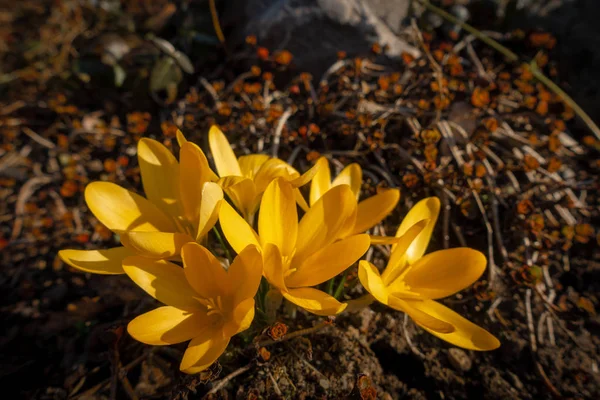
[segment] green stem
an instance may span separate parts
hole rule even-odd
[[[335,291],[333,296],[334,296],[338,301],[343,293],[344,289],[344,288],[347,278],[348,270],[347,270],[343,272],[342,278]]]
[[[333,287],[335,278],[336,277],[332,278],[327,282],[326,293],[330,294],[328,295],[333,295]]]
[[[415,0],[432,12],[438,15],[452,23],[457,25],[502,54],[510,61],[515,62],[521,61],[517,55],[506,47],[470,25],[458,19],[451,14],[432,4],[427,0]],[[600,140],[600,129],[596,124],[582,108],[564,91],[556,84],[544,75],[533,60],[529,65],[535,78],[545,85],[565,102],[588,127],[592,131],[596,137]]]
[[[226,257],[231,263],[233,260],[229,251],[221,235],[216,226],[214,227],[213,228],[213,232],[214,232],[224,251]]]

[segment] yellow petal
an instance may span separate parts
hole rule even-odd
[[[179,205],[179,164],[171,152],[162,144],[158,141],[146,138],[142,138],[138,143],[137,149],[138,153],[138,159],[142,181],[146,198],[163,210],[167,214],[173,217],[178,217],[181,213]]]
[[[363,233],[383,220],[386,216],[390,214],[396,206],[400,198],[400,191],[396,189],[388,189],[369,198],[358,203],[357,216],[354,228],[353,233]]]
[[[239,163],[241,172],[243,177],[253,180],[255,176],[258,171],[264,163],[268,161],[271,157],[267,155],[263,154],[252,154],[239,157],[238,161]]]
[[[162,231],[165,232],[175,232],[176,230],[172,220],[161,210],[147,199],[110,182],[93,182],[88,184],[85,190],[85,199],[88,206],[94,215],[105,225],[112,230]]]
[[[369,262],[362,259],[359,263],[359,268],[358,273],[359,279],[363,287],[374,297],[380,302],[384,304],[388,304],[388,295],[386,287],[376,266]]]
[[[376,301],[375,297],[370,294],[366,294],[356,299],[348,300],[346,309],[343,311],[346,313],[353,313],[361,310],[369,306]]]
[[[297,203],[304,212],[306,212],[309,210],[309,206],[301,192],[299,188],[294,188],[294,195]]]
[[[416,223],[423,220],[428,220],[428,224],[413,242],[406,252],[407,254],[407,260],[409,264],[414,262],[424,255],[427,248],[436,222],[440,211],[440,200],[436,197],[429,197],[420,201],[414,206],[411,209],[402,221],[400,226],[397,231],[396,236],[401,236]],[[395,247],[394,245],[391,250],[394,251]]]
[[[362,184],[362,170],[359,164],[353,163],[344,168],[336,178],[332,181],[332,186],[344,185],[349,185],[357,200],[358,201]]]
[[[326,192],[331,188],[331,173],[328,160],[324,157],[322,157],[317,161],[322,163],[319,169],[311,182],[309,200],[311,206],[313,206],[323,195]]]
[[[218,219],[221,204],[223,201],[223,192],[221,188],[218,184],[211,182],[207,182],[203,186],[198,225],[196,240],[201,240],[215,225]]]
[[[250,226],[227,202],[222,202],[219,214],[219,221],[224,235],[231,246],[238,254],[249,245],[254,245],[260,248],[260,244],[258,236],[254,230]]]
[[[263,164],[256,174],[254,180],[256,187],[257,193],[261,193],[265,191],[268,185],[274,180],[278,178],[282,178],[285,180],[290,181],[299,177],[300,175],[294,168],[282,160],[275,158],[271,158]]]
[[[204,328],[210,321],[208,316],[203,312],[194,312],[194,313],[169,306],[163,306],[141,315],[132,320],[127,327],[129,334],[135,339],[143,343],[151,345],[168,345],[175,344],[190,340],[201,333]]]
[[[249,328],[254,318],[255,313],[255,309],[254,307],[255,303],[253,298],[248,298],[236,305],[232,313],[231,319],[227,321],[223,327],[223,335],[231,337]]]
[[[441,334],[449,334],[455,331],[455,327],[451,324],[443,320],[438,318],[430,313],[425,306],[425,302],[420,300],[407,300],[398,298],[391,295],[389,297],[389,306],[397,310],[402,311],[409,315],[416,323],[431,332],[435,332]]]
[[[193,338],[185,352],[180,366],[180,370],[189,374],[194,374],[202,371],[206,369],[218,359],[221,354],[225,351],[230,340],[229,336],[225,338],[219,325],[214,327],[208,327],[198,336]]]
[[[368,249],[370,245],[370,238],[365,234],[352,236],[334,243],[317,251],[304,260],[299,266],[291,265],[298,270],[285,279],[286,287],[301,287],[314,286],[324,282],[338,275],[348,268],[362,256]]]
[[[98,274],[123,274],[125,273],[122,267],[122,263],[125,258],[134,255],[134,252],[124,247],[118,247],[102,250],[62,250],[58,252],[59,257],[66,263],[72,267],[86,272]]]
[[[236,176],[228,176],[220,179],[218,182],[225,192],[235,207],[246,217],[254,213],[257,203],[257,191],[254,182],[248,178]]]
[[[312,181],[320,169],[323,168],[327,161],[323,158],[320,158],[313,166],[302,175],[289,180],[293,187],[297,188],[305,185]],[[290,177],[295,176],[295,174],[291,174]],[[295,172],[294,168],[291,170]]]
[[[201,304],[192,298],[197,295],[187,281],[182,268],[172,263],[162,260],[155,260],[140,256],[127,257],[123,262],[123,268],[125,272],[136,284],[150,295],[164,304],[185,310],[198,310]]]
[[[432,300],[418,302],[411,302],[414,307],[432,316],[448,323],[454,327],[454,331],[446,334],[435,331],[424,326],[422,327],[434,335],[454,345],[471,350],[484,351],[494,350],[500,346],[498,339],[482,328],[474,324],[447,307],[439,303]]]
[[[210,181],[210,169],[205,155],[201,149],[195,144],[191,142],[186,142],[181,146],[180,153],[180,161],[181,165],[180,174],[180,196],[182,203],[182,209],[187,220],[196,223],[200,212],[203,184]]]
[[[227,272],[227,278],[233,299],[233,304],[238,304],[246,299],[254,297],[258,289],[262,277],[263,267],[263,259],[261,254],[255,246],[248,246],[234,259]]]
[[[329,316],[338,314],[344,310],[347,305],[338,301],[333,297],[319,290],[311,288],[296,288],[282,293],[287,300],[311,313],[322,316]]]
[[[434,252],[424,256],[409,267],[403,279],[413,292],[417,292],[423,296],[432,299],[447,297],[471,285],[480,278],[486,268],[486,258],[481,252],[468,248],[454,248]]]
[[[370,235],[369,235],[371,242],[372,245],[388,245],[397,243],[399,240],[399,238],[390,236]]]
[[[326,246],[332,243],[337,239],[347,225],[348,218],[351,218],[356,209],[356,201],[352,192],[347,185],[342,185],[330,189],[317,201],[303,217],[299,223],[296,249],[296,256],[300,261],[317,250]]]
[[[182,246],[186,243],[194,241],[192,237],[186,234],[180,233],[152,232],[126,231],[119,232],[123,244],[127,247],[131,249],[136,253],[145,257],[158,259],[171,257],[179,254]]]
[[[184,134],[180,131],[182,130],[177,129],[176,134],[176,139],[180,147],[184,145],[183,144],[187,142],[187,139],[186,139]]]
[[[229,291],[229,282],[227,278],[227,273],[221,264],[208,249],[194,242],[186,244],[182,249],[181,253],[184,266],[184,274],[188,284],[192,287],[200,298],[208,299],[226,295]]]
[[[263,246],[267,243],[274,243],[279,249],[282,256],[286,257],[291,255],[296,243],[298,228],[298,218],[295,199],[291,185],[283,180],[274,180],[267,188],[262,197],[258,221],[258,231],[261,243]]]
[[[282,260],[279,248],[273,244],[267,243],[263,249],[263,274],[270,284],[281,290],[286,290]]]
[[[394,249],[392,252],[386,268],[382,275],[385,283],[388,285],[394,280],[399,277],[404,270],[408,265],[406,251],[411,245],[415,239],[429,224],[429,220],[428,219],[417,222],[412,226],[402,235],[397,235],[398,241],[394,243]]]
[[[229,176],[233,175],[238,176],[242,175],[241,169],[236,157],[226,137],[223,133],[217,126],[213,125],[209,131],[209,146],[214,159],[217,171],[220,177]]]

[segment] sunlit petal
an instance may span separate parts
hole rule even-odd
[[[286,290],[286,284],[285,284],[283,267],[281,255],[279,249],[275,244],[267,243],[263,249],[263,274],[270,284],[281,290]]]
[[[256,246],[248,246],[241,252],[238,255],[233,261],[227,272],[227,278],[229,285],[231,296],[233,296],[233,304],[237,304],[249,298],[253,298],[258,290],[263,270],[263,259],[261,254]]]
[[[196,223],[199,217],[202,197],[202,192],[204,183],[211,181],[212,172],[209,167],[206,157],[202,150],[195,144],[191,142],[186,142],[181,146],[180,155],[180,161],[181,165],[180,174],[180,195],[184,214],[187,220]]]
[[[319,169],[316,173],[311,182],[310,191],[309,202],[312,207],[323,195],[326,192],[331,188],[331,173],[329,165],[329,161],[325,157],[322,157],[317,161],[321,163],[321,165]]]
[[[142,138],[138,143],[137,150],[141,176],[142,181],[146,198],[156,205],[169,215],[176,218],[181,214],[179,203],[179,165],[176,159],[170,151],[162,144],[158,141],[146,138]]]
[[[326,158],[320,158],[315,164],[304,173],[300,176],[297,177],[290,180],[290,184],[295,188],[303,186],[307,184],[312,181],[320,169],[324,167],[327,163]],[[294,174],[290,175],[294,177]]]
[[[194,241],[192,237],[186,234],[180,233],[154,232],[124,231],[119,233],[123,244],[127,247],[131,249],[136,253],[145,257],[154,258],[158,259],[171,257],[179,254],[182,246],[186,243]]]
[[[317,315],[325,316],[336,315],[343,311],[347,305],[338,301],[333,297],[319,290],[311,288],[296,288],[282,293],[285,298],[292,303],[303,308],[307,311]]]
[[[217,183],[207,182],[203,186],[197,233],[196,240],[200,241],[214,226],[218,219],[221,204],[223,201],[223,192],[221,188]]]
[[[297,244],[296,249],[296,257],[302,260],[315,251],[332,243],[338,238],[347,224],[347,220],[356,212],[356,201],[352,192],[348,185],[342,185],[330,189],[317,201],[303,217],[299,223]]]
[[[379,272],[376,266],[369,262],[362,259],[359,263],[358,277],[363,287],[374,297],[383,304],[388,304],[388,294]]]
[[[187,282],[197,292],[196,296],[206,299],[215,298],[218,296],[223,296],[229,293],[229,282],[227,278],[227,273],[221,264],[208,249],[194,242],[184,245],[181,252],[184,266],[183,272]]]
[[[125,258],[135,254],[133,251],[124,247],[117,247],[113,248],[100,250],[62,250],[58,252],[59,257],[66,263],[72,267],[80,270],[86,272],[98,274],[123,274],[125,273],[122,267],[122,263]]]
[[[298,229],[298,219],[296,203],[291,185],[283,180],[274,180],[267,188],[262,197],[258,221],[258,231],[260,238],[261,244],[272,243],[278,247],[282,256],[290,256],[295,247]]]
[[[237,253],[239,253],[249,245],[254,245],[260,248],[260,244],[258,236],[254,230],[250,226],[227,202],[222,202],[219,215],[219,221],[223,232],[228,242]]]
[[[426,298],[435,299],[446,297],[465,289],[479,279],[485,270],[486,264],[486,258],[481,252],[468,248],[454,248],[434,252],[424,256],[409,267],[403,279],[413,292],[417,292]]]
[[[136,284],[150,295],[156,299],[167,305],[186,310],[199,310],[200,304],[192,298],[197,295],[187,281],[182,268],[172,263],[162,260],[156,260],[138,256],[127,257],[123,262],[123,268],[125,272]]]
[[[396,232],[396,236],[401,236],[416,223],[423,220],[429,220],[427,225],[413,242],[406,252],[408,263],[412,263],[422,257],[428,247],[432,233],[438,217],[440,209],[440,200],[436,197],[430,197],[422,200],[412,207],[402,221],[400,226]],[[394,251],[395,247],[394,245],[391,250]]]
[[[357,200],[358,201],[362,184],[362,170],[359,164],[353,163],[344,168],[340,173],[333,181],[331,185],[334,186],[343,185],[341,184],[349,185]]]
[[[293,180],[301,175],[291,166],[282,160],[275,158],[271,158],[264,163],[255,175],[255,181],[257,193],[261,193],[265,191],[268,185],[277,178],[283,178],[286,180]]]
[[[425,219],[416,223],[408,229],[404,234],[396,236],[399,240],[394,243],[394,249],[392,252],[386,268],[382,274],[385,284],[389,284],[401,274],[408,265],[406,259],[407,261],[406,251],[411,245],[415,239],[429,224],[429,220]]]
[[[291,265],[298,270],[285,279],[287,287],[301,287],[314,286],[324,282],[338,275],[355,263],[368,249],[370,245],[370,240],[368,235],[356,235],[336,242],[317,251],[304,260],[299,266]]]
[[[223,334],[226,336],[232,336],[249,328],[254,318],[255,310],[254,306],[255,302],[253,298],[246,298],[245,300],[237,304],[232,313],[231,319],[227,321],[223,328]]]
[[[229,176],[220,179],[218,183],[223,189],[235,207],[245,216],[253,214],[255,206],[257,202],[257,191],[254,182],[248,178],[236,176]]]
[[[186,139],[184,134],[180,131],[182,130],[177,129],[176,134],[176,139],[180,147],[185,143],[187,142],[187,139]]]
[[[112,230],[129,230],[175,232],[176,230],[174,224],[168,216],[155,205],[143,197],[125,189],[111,182],[93,182],[88,184],[85,190],[85,197],[87,205],[95,216],[105,225]]]
[[[294,188],[294,196],[295,198],[297,203],[304,212],[306,212],[309,210],[309,206],[307,202],[299,188]]]
[[[220,177],[229,176],[231,175],[238,176],[242,175],[241,169],[236,157],[226,137],[223,133],[217,126],[213,125],[209,131],[209,146],[214,159],[217,171]]]
[[[197,312],[191,313],[188,311],[169,306],[163,306],[141,315],[132,320],[127,327],[129,334],[135,339],[143,343],[151,345],[168,345],[175,344],[187,341],[200,334],[205,327],[210,321],[208,316],[203,312]]]
[[[369,198],[358,203],[357,214],[356,220],[353,233],[363,233],[380,222],[388,215],[389,215],[396,206],[400,198],[400,191],[396,189],[388,189]]]
[[[200,335],[192,339],[188,347],[185,352],[180,366],[180,370],[189,374],[194,374],[202,371],[206,369],[216,361],[226,349],[231,338],[225,337],[220,326],[215,326],[204,329]]]
[[[418,302],[412,302],[413,307],[419,309],[423,312],[428,314],[451,325],[456,329],[453,332],[445,334],[431,329],[425,326],[421,326],[434,335],[452,344],[466,349],[482,351],[494,350],[500,346],[498,339],[482,328],[474,324],[447,307],[439,303],[432,300]]]
[[[239,157],[238,161],[239,163],[242,176],[249,179],[253,179],[258,171],[264,163],[268,161],[271,157],[267,155],[263,154],[252,154]]]
[[[419,325],[432,332],[448,334],[455,331],[455,327],[451,324],[443,320],[438,318],[427,311],[427,307],[424,307],[424,301],[418,300],[407,300],[398,298],[391,295],[389,297],[389,306],[397,310],[404,312]]]

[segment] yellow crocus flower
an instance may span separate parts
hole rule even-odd
[[[282,160],[263,154],[254,154],[236,157],[225,135],[217,126],[212,126],[209,131],[209,144],[218,174],[220,178],[218,182],[229,197],[234,206],[239,210],[247,221],[252,221],[256,212],[262,196],[268,184],[278,177],[290,182],[295,189],[295,198],[303,209],[308,209],[306,202],[297,188],[306,184],[314,177],[320,166],[320,162],[301,175],[292,167]]]
[[[467,349],[484,351],[496,349],[501,344],[496,337],[435,300],[452,295],[474,283],[484,272],[486,265],[486,257],[478,251],[468,248],[456,248],[436,251],[424,256],[440,211],[440,200],[434,196],[420,201],[409,212],[402,222],[396,235],[400,240],[393,246],[391,256],[386,268],[381,275],[374,265],[366,261],[359,262],[359,279],[363,286],[376,300],[397,310],[404,312],[428,332],[454,345]]]
[[[254,244],[262,250],[263,260],[263,274],[275,292],[280,294],[289,301],[317,315],[334,315],[344,310],[346,306],[331,296],[312,287],[320,284],[336,276],[349,267],[368,250],[370,243],[368,235],[362,234],[350,236],[338,241],[339,233],[346,229],[356,211],[356,203],[353,193],[346,184],[333,188],[323,195],[306,213],[299,222],[293,186],[282,179],[276,179],[268,185],[261,200],[258,218],[258,234],[228,203],[223,203],[219,217],[220,223],[225,236],[235,251],[239,251],[249,245]]]
[[[355,222],[344,235],[348,236],[365,232],[380,222],[394,210],[400,198],[400,191],[397,189],[387,189],[373,196],[359,202],[356,211]],[[321,165],[311,182],[309,201],[311,206],[328,191],[332,188],[341,185],[348,185],[352,191],[357,201],[359,200],[360,192],[362,184],[362,169],[358,164],[354,163],[348,165],[332,181],[329,162],[324,156],[319,161]],[[377,236],[371,236],[372,243],[386,243],[395,240],[392,238],[388,238]]]
[[[181,371],[191,374],[203,371],[216,361],[225,350],[231,338],[249,327],[254,317],[254,297],[260,284],[262,268],[262,258],[259,251],[253,246],[249,246],[240,252],[226,271],[219,261],[204,247],[196,243],[186,243],[182,249],[183,268],[164,260],[155,260],[139,256],[127,257],[123,263],[123,267],[128,276],[145,291],[165,305],[137,317],[128,324],[128,333],[137,340],[150,345],[170,345],[191,340],[180,364]]]
[[[185,143],[181,146],[179,163],[164,145],[152,139],[142,138],[138,143],[137,149],[143,187],[146,197],[141,196],[114,183],[108,182],[91,182],[85,189],[85,200],[90,210],[99,221],[120,236],[123,247],[100,250],[63,250],[58,253],[61,259],[70,265],[83,271],[102,274],[124,274],[121,264],[124,258],[136,254],[159,259],[179,256],[181,248],[185,243],[202,240],[216,222],[223,195],[222,189],[215,182],[210,182],[214,174],[210,169],[205,155],[198,146],[190,142]]]

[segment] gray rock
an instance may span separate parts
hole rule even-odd
[[[247,35],[256,35],[260,45],[274,50],[283,49],[289,50],[294,56],[294,64],[301,70],[305,70],[318,74],[323,72],[336,60],[336,51],[345,51],[348,55],[362,54],[368,51],[374,42],[388,46],[387,54],[393,57],[406,52],[416,56],[420,52],[405,42],[399,35],[402,29],[402,23],[409,13],[409,0],[229,0],[223,18],[224,24],[234,30],[228,37],[233,45],[242,43]]]
[[[448,357],[450,362],[456,369],[461,371],[466,372],[470,370],[472,366],[472,362],[468,354],[464,350],[457,348],[452,348],[448,350]]]

